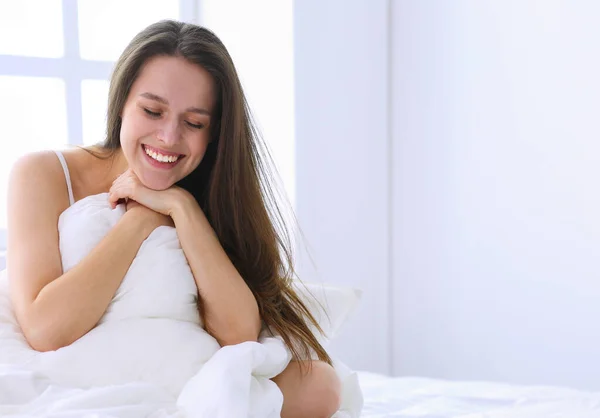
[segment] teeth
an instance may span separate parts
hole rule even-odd
[[[153,158],[154,159],[160,162],[167,162],[172,163],[178,160],[180,156],[166,156],[155,152],[148,149],[148,148],[144,147],[146,154]]]

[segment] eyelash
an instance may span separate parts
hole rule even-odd
[[[154,112],[146,108],[143,108],[144,112],[148,115],[153,118],[156,118],[161,116],[161,112]],[[202,124],[194,124],[190,122],[186,121],[185,121],[188,126],[195,129],[201,129],[205,126]]]

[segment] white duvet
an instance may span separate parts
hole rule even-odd
[[[30,348],[23,337],[13,314],[8,295],[8,283],[5,271],[0,274],[0,416],[5,417],[209,417],[213,418],[256,417],[279,417],[283,400],[282,393],[271,379],[286,367],[291,357],[289,351],[280,338],[263,333],[259,341],[220,348],[216,340],[203,330],[196,303],[197,291],[193,277],[179,243],[175,227],[158,227],[143,244],[101,321],[95,328],[71,345],[53,352],[39,353]],[[108,206],[106,193],[82,199],[61,214],[59,221],[60,247],[64,272],[73,267],[89,252],[116,223],[125,211],[122,205],[113,210]],[[343,384],[343,404],[337,416],[359,417],[362,398],[355,374],[338,361],[335,366]]]
[[[360,418],[382,418],[386,417],[403,418],[579,418],[600,418],[600,392],[592,392],[559,387],[514,385],[503,383],[479,381],[450,381],[438,379],[411,377],[398,377],[394,378],[366,372],[358,372],[365,399],[364,408]]]

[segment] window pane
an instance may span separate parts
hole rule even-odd
[[[3,140],[4,152],[0,153],[0,228],[6,228],[6,196],[8,175],[13,164],[23,154],[39,150],[62,148],[68,143],[67,135],[67,118],[65,96],[65,85],[62,79],[6,76],[0,76],[0,115],[2,115]]]
[[[106,117],[109,82],[104,80],[83,80],[81,85],[82,95],[83,140],[85,146],[95,144],[104,140],[106,131]]]
[[[142,29],[150,24],[163,19],[179,19],[179,0],[105,0],[101,1],[83,0],[78,0],[80,54],[82,58],[92,60],[115,61],[132,38]]]
[[[0,1],[0,54],[56,58],[64,56],[63,37],[63,27],[62,4],[61,0],[22,0],[18,1]]]

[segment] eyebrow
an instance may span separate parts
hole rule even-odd
[[[145,92],[145,93],[140,94],[140,96],[148,99],[156,101],[165,105],[169,104],[167,100],[164,98],[155,94],[149,92]],[[186,112],[191,112],[205,115],[210,116],[210,112],[209,112],[205,109],[200,108],[196,107],[190,107],[186,109]]]

